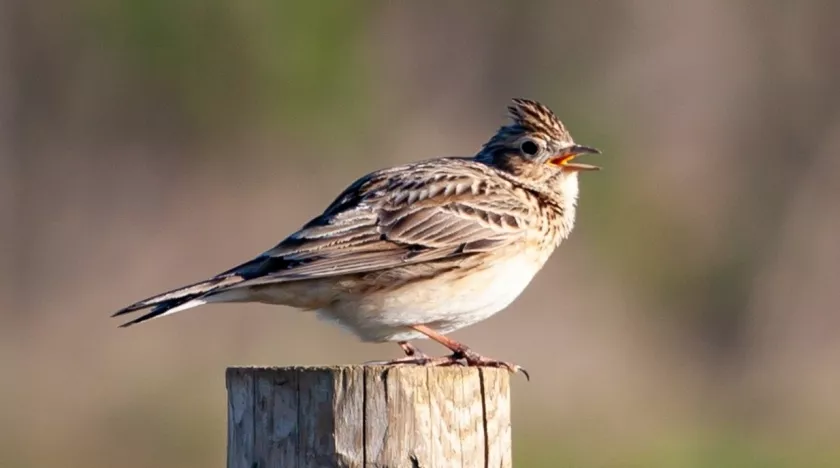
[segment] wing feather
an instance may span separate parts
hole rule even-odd
[[[503,179],[489,173],[492,169],[478,162],[453,158],[394,169],[371,174],[353,184],[332,203],[326,211],[263,255],[266,260],[259,269],[254,269],[252,264],[245,281],[231,287],[241,287],[369,272],[425,262],[432,262],[487,252],[522,241],[528,231],[527,224],[536,206]]]

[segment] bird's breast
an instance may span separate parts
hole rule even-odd
[[[405,328],[412,325],[428,325],[444,334],[486,319],[510,305],[525,289],[543,265],[548,255],[533,251],[497,258],[487,258],[480,262],[449,270],[440,274],[417,281],[408,282],[395,289],[384,288],[376,292],[360,295],[348,295],[333,303],[330,307],[320,310],[321,315],[336,321],[368,341],[391,341],[406,338]]]

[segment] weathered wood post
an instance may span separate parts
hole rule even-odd
[[[488,368],[397,366],[338,366],[340,367],[232,368],[227,369],[228,411],[228,468],[309,467],[424,467],[511,467],[511,439],[508,371]]]

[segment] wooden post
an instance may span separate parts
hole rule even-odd
[[[406,467],[410,468],[463,467],[511,467],[511,434],[509,398],[509,376],[508,371],[488,368],[397,366],[338,366],[340,367],[232,368],[227,369],[228,411],[228,468],[321,467]]]

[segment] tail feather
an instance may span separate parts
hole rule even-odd
[[[132,325],[147,321],[152,319],[170,314],[175,313],[174,309],[183,304],[189,302],[194,299],[194,296],[183,299],[178,299],[162,303],[155,306],[147,313],[120,325],[120,328],[128,327]]]
[[[124,308],[114,313],[111,317],[115,317],[151,307],[153,308],[147,313],[119,326],[126,327],[162,316],[168,315],[203,304],[207,302],[200,298],[220,289],[233,285],[242,281],[241,277],[234,275],[227,275],[213,278],[176,289],[145,299]]]

